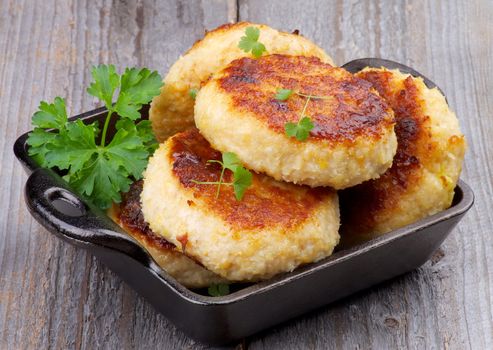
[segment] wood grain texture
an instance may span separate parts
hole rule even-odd
[[[26,209],[22,195],[25,176],[10,150],[16,137],[29,129],[30,117],[40,100],[65,95],[71,114],[94,108],[96,103],[84,91],[90,80],[88,67],[93,64],[111,62],[120,67],[139,65],[157,69],[164,74],[172,62],[209,28],[236,19],[263,22],[284,30],[300,29],[301,33],[319,43],[341,64],[355,58],[373,56],[393,59],[412,66],[432,79],[445,91],[470,142],[463,177],[475,190],[476,204],[430,262],[417,271],[255,336],[237,347],[257,349],[344,348],[493,349],[493,200],[493,110],[492,27],[493,5],[492,1],[309,1],[217,0],[189,1],[132,0],[122,1],[88,0],[5,0],[0,2],[0,101],[3,115],[0,119],[0,195],[2,199],[0,215],[0,349],[88,348],[151,348],[172,349],[205,347],[187,338],[108,269],[85,252],[58,241],[33,221]]]
[[[3,199],[0,215],[0,349],[94,349],[149,348],[174,349],[195,347],[195,343],[180,332],[108,269],[85,252],[60,242],[39,226],[30,216],[23,202],[23,188],[26,178],[13,156],[12,145],[17,136],[30,129],[30,117],[41,99],[52,100],[57,94],[66,97],[69,113],[74,114],[94,108],[96,104],[85,91],[90,81],[89,67],[94,64],[111,62],[120,68],[135,65],[143,65],[165,73],[171,63],[207,30],[228,21],[232,13],[236,16],[235,3],[219,1],[110,1],[99,0],[63,1],[0,1],[0,102],[3,106],[0,121],[0,193]]]
[[[452,107],[456,112],[469,142],[469,148],[462,177],[474,188],[477,203],[430,262],[417,271],[394,281],[355,296],[326,309],[250,340],[251,349],[298,348],[300,344],[309,344],[310,348],[324,349],[329,344],[339,348],[487,349],[493,348],[492,280],[493,240],[491,233],[493,226],[492,202],[493,186],[493,141],[491,136],[493,121],[491,92],[493,87],[492,48],[493,27],[489,19],[493,14],[493,3],[485,1],[460,2],[456,1],[304,1],[289,5],[284,1],[240,0],[240,19],[262,22],[290,31],[296,28],[303,34],[319,43],[340,64],[362,57],[380,57],[394,60],[410,65],[436,82],[445,92]]]

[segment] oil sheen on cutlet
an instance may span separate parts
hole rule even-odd
[[[435,148],[431,139],[431,135],[429,130],[430,118],[423,113],[423,102],[420,98],[420,91],[411,76],[404,80],[401,87],[397,87],[392,82],[392,72],[386,71],[365,71],[358,74],[359,77],[370,82],[383,98],[388,102],[395,112],[396,123],[395,130],[398,142],[398,148],[391,167],[378,179],[368,181],[362,184],[346,190],[341,193],[341,201],[343,220],[347,222],[358,222],[361,229],[366,231],[374,225],[379,212],[395,207],[403,193],[410,188],[417,185],[421,176],[421,167],[431,158]],[[365,203],[366,211],[354,205],[355,202]]]
[[[361,136],[377,140],[394,122],[393,114],[385,100],[377,94],[370,83],[353,75],[342,68],[332,66],[322,62],[316,57],[269,55],[258,59],[244,58],[233,61],[218,80],[218,86],[230,96],[234,107],[247,112],[264,122],[272,129],[283,134],[286,122],[297,122],[307,98],[293,94],[285,101],[279,101],[275,99],[276,90],[281,88],[318,96],[328,96],[328,99],[311,99],[305,114],[310,117],[315,125],[310,134],[311,139],[326,140],[339,143],[350,142]]]
[[[253,173],[253,184],[246,191],[243,198],[240,202],[235,198],[232,186],[221,185],[220,198],[216,198],[217,186],[197,184],[192,180],[204,182],[218,181],[222,168],[220,164],[207,162],[211,160],[221,160],[221,153],[214,150],[198,131],[194,128],[180,134],[173,138],[170,154],[173,167],[173,173],[185,190],[192,191],[194,199],[210,210],[234,228],[246,230],[253,230],[272,227],[284,227],[288,229],[295,227],[309,218],[312,211],[332,194],[332,190],[320,188],[316,189],[288,184],[281,184],[263,175]],[[226,169],[223,182],[232,182],[232,173]]]

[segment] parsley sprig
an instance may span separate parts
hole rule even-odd
[[[103,101],[108,111],[101,135],[98,123],[85,124],[80,120],[68,121],[65,100],[57,96],[52,104],[41,101],[38,111],[33,115],[32,122],[34,129],[28,136],[29,153],[42,167],[59,169],[66,172],[64,178],[77,191],[102,209],[108,208],[112,203],[121,201],[120,192],[126,192],[133,181],[141,178],[149,156],[158,147],[152,131],[150,122],[146,120],[134,122],[141,117],[139,110],[155,96],[159,94],[163,81],[157,72],[152,72],[147,69],[129,68],[120,76],[113,65],[101,65],[92,68],[93,81],[87,90],[88,93]],[[115,125],[116,133],[110,141],[106,142],[107,132],[111,117],[116,114],[120,116]],[[116,90],[119,90],[115,104],[112,103]],[[96,141],[100,135],[100,142]]]
[[[219,181],[215,181],[207,182],[192,180],[192,183],[204,185],[217,185],[216,195],[216,199],[219,198],[220,190],[221,186],[224,185],[233,186],[235,196],[238,201],[242,200],[243,197],[246,190],[252,183],[253,175],[249,170],[243,167],[237,155],[231,152],[227,152],[222,155],[222,161],[216,160],[209,160],[208,163],[217,163],[221,165],[222,169],[220,174]],[[230,170],[233,174],[233,182],[223,182],[224,176],[226,170]]]
[[[251,51],[254,57],[257,58],[261,57],[263,53],[267,51],[265,45],[259,42],[260,32],[259,28],[250,26],[245,29],[245,35],[241,37],[239,42],[238,47],[247,53]]]
[[[313,123],[309,117],[305,115],[306,109],[311,98],[309,95],[306,100],[302,111],[299,119],[297,123],[287,122],[285,125],[285,131],[286,135],[290,137],[294,137],[300,141],[305,141],[308,137],[310,132],[314,127]]]
[[[299,118],[298,123],[288,122],[285,125],[285,131],[286,135],[290,137],[294,137],[300,141],[304,141],[308,138],[310,131],[314,128],[314,124],[310,118],[305,114],[308,105],[311,99],[330,99],[332,96],[321,96],[309,94],[306,94],[289,89],[278,89],[275,96],[275,99],[281,101],[285,101],[294,94],[306,98],[306,100]]]

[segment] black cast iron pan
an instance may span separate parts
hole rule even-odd
[[[90,251],[142,295],[160,312],[170,319],[176,326],[195,339],[211,344],[223,344],[242,338],[366,288],[417,268],[427,261],[473,204],[474,196],[468,185],[461,181],[456,188],[452,208],[358,246],[339,251],[322,261],[299,268],[293,272],[280,275],[269,280],[242,288],[229,295],[220,297],[209,297],[188,289],[161,270],[143,247],[108,218],[105,213],[87,203],[77,195],[55,171],[39,168],[27,151],[27,133],[18,138],[14,146],[15,154],[29,175],[25,188],[25,199],[30,212],[40,224],[59,238]],[[414,76],[423,76],[411,68],[391,61],[372,58],[350,61],[342,67],[354,73],[367,66],[397,68]],[[106,110],[101,108],[74,117],[89,122],[96,120],[104,121]],[[434,83],[423,77],[427,87],[435,87]],[[142,110],[142,117],[147,119],[148,107]]]

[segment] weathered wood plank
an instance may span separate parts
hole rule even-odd
[[[491,195],[493,191],[493,141],[490,136],[493,127],[491,90],[493,86],[493,72],[490,67],[493,57],[491,46],[493,31],[489,18],[493,13],[493,3],[485,1],[468,2],[432,1],[405,2],[335,1],[331,2],[307,1],[288,4],[284,1],[240,0],[240,19],[262,22],[288,30],[298,28],[303,34],[319,43],[341,64],[355,58],[374,56],[396,60],[412,66],[434,80],[445,91],[452,106],[456,110],[469,143],[469,147],[463,177],[475,189],[476,205],[435,256],[434,260],[416,272],[351,298],[303,319],[297,320],[266,334],[252,338],[250,348],[298,348],[303,344],[310,344],[310,348],[325,348],[329,345],[339,348],[428,348],[481,349],[493,347],[492,282],[493,240],[491,234],[493,223]]]
[[[90,109],[96,104],[84,91],[90,80],[88,66],[108,61],[118,66],[143,65],[165,73],[170,64],[207,29],[236,18],[236,2],[231,0],[175,1],[142,0],[134,1],[48,1],[0,1],[0,93],[4,116],[0,120],[0,194],[3,199],[0,214],[0,348],[194,348],[203,346],[188,339],[94,258],[53,238],[31,219],[23,203],[22,190],[25,178],[10,149],[16,136],[29,129],[29,120],[39,101],[63,94],[73,114]],[[256,336],[245,343],[252,348],[455,348],[493,348],[493,264],[493,240],[490,234],[493,224],[493,161],[493,103],[489,93],[493,89],[492,48],[493,30],[490,19],[493,14],[493,3],[485,1],[463,2],[435,1],[402,2],[368,1],[299,2],[240,0],[240,19],[262,22],[287,30],[297,29],[320,44],[340,63],[363,56],[378,56],[397,60],[415,67],[441,86],[458,115],[470,144],[463,176],[473,187],[477,195],[476,205],[431,261],[418,271]]]
[[[203,32],[236,17],[235,2],[205,0],[200,2],[143,0],[139,1],[49,1],[0,1],[0,99],[3,115],[0,119],[0,192],[2,199],[0,217],[0,349],[88,348],[154,348],[173,349],[195,347],[195,343],[186,337],[103,265],[89,255],[57,240],[33,221],[25,207],[22,194],[26,177],[14,159],[12,145],[16,137],[30,128],[30,117],[41,99],[51,100],[56,94],[66,97],[69,111],[73,114],[95,108],[95,102],[84,92],[90,81],[89,67],[93,64],[112,62],[119,68],[134,65],[144,65],[165,74],[169,65],[197,39]]]

